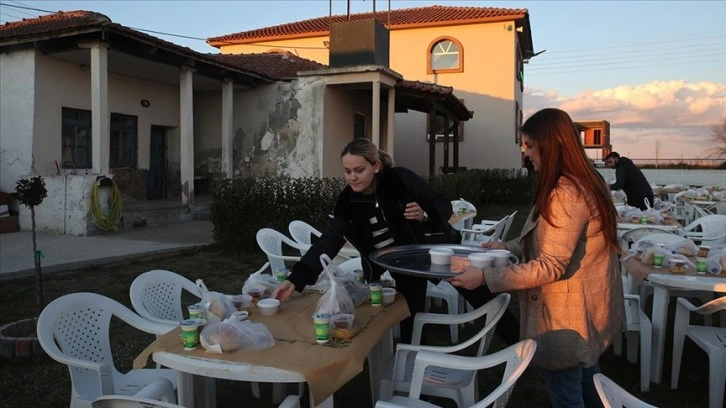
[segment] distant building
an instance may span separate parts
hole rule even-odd
[[[612,150],[612,146],[610,142],[610,123],[605,120],[590,120],[586,121],[578,121],[574,123],[579,130],[585,150],[595,150],[595,157],[588,155],[591,159],[601,160],[609,154]],[[600,154],[598,155],[598,149]]]

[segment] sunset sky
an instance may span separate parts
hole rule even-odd
[[[391,8],[396,9],[436,5],[517,8],[528,8],[535,52],[545,51],[525,66],[525,118],[543,107],[558,107],[568,111],[575,120],[608,120],[611,124],[611,141],[614,150],[628,157],[644,159],[656,157],[656,145],[660,145],[659,157],[663,159],[707,158],[712,125],[722,122],[726,114],[726,1],[470,1],[440,0],[434,1],[390,0]],[[329,15],[331,3],[327,0],[205,1],[87,1],[1,0],[0,23],[42,15],[60,10],[88,10],[103,13],[116,22],[161,38],[202,52],[215,53],[219,51],[205,44],[205,38]],[[373,9],[373,0],[350,0],[351,12],[367,12]],[[335,0],[332,4],[332,14],[346,14],[347,0]],[[386,12],[389,2],[377,0],[376,11]]]

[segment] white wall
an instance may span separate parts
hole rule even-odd
[[[33,142],[33,120],[35,83],[34,79],[35,73],[34,51],[27,51],[0,54],[0,191],[7,192],[15,192],[15,184],[18,179],[31,173],[33,168],[32,146]]]
[[[236,176],[286,175],[300,177],[317,177],[321,175],[322,140],[323,102],[325,82],[311,78],[289,83],[283,82],[261,86],[257,89],[234,91],[234,114],[233,169]],[[212,173],[218,173],[221,154],[221,92],[195,94],[195,167]]]

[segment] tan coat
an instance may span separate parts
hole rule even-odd
[[[497,271],[489,270],[485,272],[485,282],[493,292],[519,290],[521,338],[536,339],[538,347],[532,363],[550,370],[592,366],[625,328],[624,300],[617,253],[608,247],[600,228],[600,221],[592,216],[590,208],[594,208],[571,181],[561,178],[551,197],[552,225],[541,217],[533,220],[530,214],[519,238],[506,243],[507,248],[521,258],[522,262]]]

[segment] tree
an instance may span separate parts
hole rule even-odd
[[[41,254],[37,249],[36,236],[36,228],[34,207],[41,204],[44,198],[48,195],[43,178],[39,176],[28,179],[21,179],[16,182],[16,191],[14,196],[20,203],[29,207],[31,212],[32,234],[34,261],[36,276],[36,288],[37,310],[39,316],[44,306],[41,268],[41,264],[40,260]]]
[[[724,117],[721,123],[713,125],[710,137],[710,141],[717,146],[710,149],[712,157],[719,158],[726,158],[726,117]]]

